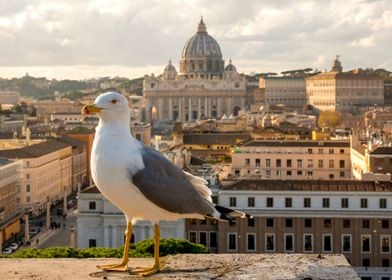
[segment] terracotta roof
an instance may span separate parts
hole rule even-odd
[[[11,159],[16,158],[31,158],[40,157],[49,153],[50,153],[72,146],[69,144],[65,143],[55,140],[50,140],[36,144],[28,146],[22,148],[5,150],[0,150],[0,157],[11,158]]]
[[[348,141],[324,141],[300,140],[296,141],[290,140],[254,140],[252,141],[247,143],[242,146],[251,147],[305,147],[350,147],[350,142]]]
[[[221,187],[221,190],[246,190],[269,191],[342,191],[359,191],[366,192],[364,191],[377,192],[392,192],[392,182],[388,181],[381,182],[375,181],[342,180],[341,181],[335,180],[263,180],[265,179],[253,180],[248,179],[232,182],[228,182]]]
[[[96,186],[94,184],[93,186],[89,186],[89,187],[81,191],[81,193],[100,193],[100,192]]]
[[[185,133],[183,137],[183,144],[191,144],[212,145],[210,144],[233,145],[238,144],[238,141],[246,141],[251,139],[250,133]]]

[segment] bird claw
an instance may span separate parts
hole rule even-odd
[[[128,264],[126,263],[121,263],[119,264],[101,265],[97,265],[97,268],[101,269],[105,271],[120,271],[124,272],[128,270]]]
[[[156,273],[160,271],[160,266],[158,265],[154,265],[153,267],[149,268],[139,268],[135,270],[133,270],[133,272],[141,276],[148,276]]]

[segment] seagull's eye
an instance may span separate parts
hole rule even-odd
[[[119,101],[115,99],[111,100],[112,105],[113,104],[115,104]]]

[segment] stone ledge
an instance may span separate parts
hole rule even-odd
[[[168,257],[162,272],[149,277],[149,279],[257,279],[273,280],[294,279],[322,280],[327,279],[356,280],[360,279],[354,270],[348,263],[343,255],[324,255],[321,259],[317,255],[303,254],[207,254],[203,255],[185,254]],[[119,259],[0,259],[0,271],[1,279],[13,280],[20,279],[32,280],[45,279],[69,279],[73,280],[86,279],[127,279],[140,278],[130,272],[102,272],[96,268],[96,264],[105,264],[116,263]],[[130,259],[129,263],[130,269],[137,267],[147,267],[153,265],[153,259]]]

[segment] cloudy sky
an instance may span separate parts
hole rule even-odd
[[[334,1],[320,0],[309,1],[279,0],[274,1],[230,0],[221,1],[207,0],[83,0],[20,0],[16,1],[0,0],[0,78],[21,77],[27,72],[36,77],[79,79],[104,76],[122,76],[131,78],[153,73],[160,74],[170,58],[177,69],[184,44],[195,32],[202,14],[208,31],[219,43],[225,60],[232,59],[238,71],[246,73],[271,71],[278,72],[291,69],[311,67],[323,70],[329,69],[336,54],[340,55],[345,70],[361,67],[384,68],[392,71],[392,1],[338,0]]]

